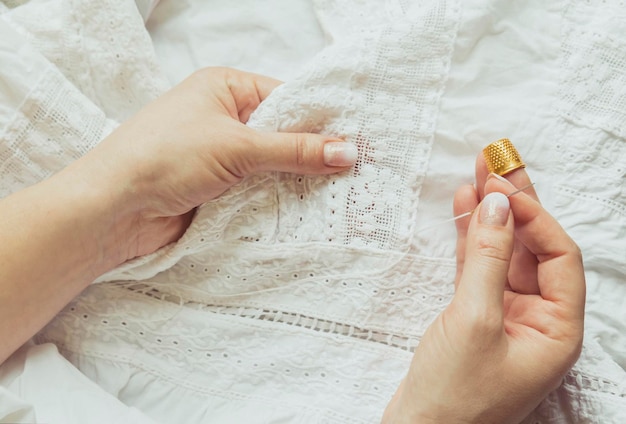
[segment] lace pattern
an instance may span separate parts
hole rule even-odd
[[[3,184],[0,188],[0,196],[6,196],[14,191],[35,183],[62,169],[69,163],[79,158],[94,146],[98,141],[115,127],[114,123],[106,119],[99,109],[85,102],[81,93],[69,86],[63,76],[54,72],[44,72],[41,78],[23,102],[21,107],[4,129],[2,134],[3,142],[0,146],[0,174],[3,178]]]
[[[332,417],[332,422],[373,422],[372,417],[379,417],[395,385],[404,374],[411,354],[395,348],[389,349],[380,344],[339,337],[330,333],[274,323],[270,320],[234,319],[228,315],[202,311],[132,293],[122,287],[106,284],[91,287],[78,301],[70,305],[38,338],[38,342],[53,341],[72,356],[71,352],[132,365],[166,382],[170,382],[203,397],[209,409],[223,397],[236,399],[242,396],[251,401],[261,401],[286,407],[313,410],[322,417]],[[299,340],[298,345],[293,345],[294,336]]]
[[[624,227],[626,223],[626,142],[625,136],[626,108],[624,89],[626,85],[625,62],[626,40],[616,35],[626,16],[625,2],[621,1],[572,2],[564,15],[564,37],[562,47],[562,78],[557,107],[560,117],[554,124],[549,136],[554,142],[554,153],[556,157],[558,181],[555,192],[558,218],[575,240],[583,240],[592,232],[601,242],[583,246],[588,288],[587,315],[591,334],[622,366],[626,368],[626,355],[614,347],[621,344],[608,322],[626,322],[626,313],[623,302],[626,248]],[[610,274],[615,275],[615,279],[605,277]]]
[[[24,35],[33,47],[42,54],[82,93],[111,119],[120,122],[128,118],[143,106],[168,88],[168,84],[161,75],[155,61],[150,39],[143,26],[143,22],[134,1],[53,0],[47,1],[45,8],[35,1],[28,1],[4,14],[3,18],[17,31]],[[61,36],[50,37],[49,33]]]
[[[563,184],[569,187],[584,187],[583,191],[587,193],[603,193],[600,200],[622,216],[626,215],[626,166],[622,160],[626,155],[626,98],[623,94],[623,88],[626,83],[626,61],[622,53],[626,50],[626,41],[613,36],[626,18],[626,4],[622,1],[591,1],[573,3],[566,14],[566,36],[563,45],[563,65],[564,71],[558,108],[565,121],[575,124],[571,127],[563,124],[565,138],[556,140],[556,149],[561,159],[562,172],[569,177]],[[584,160],[572,160],[580,157]]]

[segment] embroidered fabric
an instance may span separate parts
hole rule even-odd
[[[554,151],[559,160],[555,163],[558,182],[556,189],[556,205],[562,212],[558,218],[576,240],[588,240],[587,233],[595,233],[599,242],[584,244],[585,267],[587,274],[587,315],[593,324],[588,326],[592,335],[622,368],[626,370],[626,352],[615,344],[617,333],[608,322],[626,322],[626,277],[626,170],[626,144],[625,137],[626,111],[623,90],[626,79],[624,72],[626,61],[621,53],[626,50],[626,38],[614,36],[626,16],[626,3],[622,1],[607,2],[590,1],[571,4],[565,12],[565,36],[562,46],[561,69],[563,69],[558,100],[554,103],[560,117],[548,128],[546,136],[554,141]]]
[[[124,402],[146,402],[133,388],[146,384],[144,378],[135,375],[137,369],[151,378],[158,376],[159,383],[180,388],[174,397],[189,396],[193,398],[187,406],[191,413],[221,418],[225,422],[237,421],[236,416],[250,415],[254,409],[263,417],[271,414],[272,420],[257,418],[258,422],[275,422],[285,414],[300,421],[367,422],[366,415],[377,416],[388,392],[394,391],[393,382],[385,375],[394,374],[397,379],[402,377],[402,368],[408,365],[411,353],[398,349],[386,350],[382,344],[360,340],[348,341],[332,332],[317,331],[264,319],[246,318],[192,308],[130,292],[122,287],[104,285],[91,287],[85,294],[84,300],[72,305],[64,312],[65,316],[50,325],[39,341],[63,341],[59,348],[69,351],[72,362],[86,362],[86,367],[78,366],[90,376],[102,381],[100,365],[90,359],[84,360],[81,355],[97,357],[121,365],[127,378],[103,377],[107,390],[120,395]],[[152,410],[151,414],[161,414],[162,422],[173,422],[178,413]],[[67,338],[68,325],[74,328],[72,336]],[[224,378],[246,374],[246,378]],[[162,408],[172,408],[168,401]]]
[[[589,291],[588,330],[582,357],[560,386],[524,423],[622,423],[626,406],[626,359],[623,355],[625,255],[624,108],[624,55],[626,43],[615,30],[624,17],[623,2],[524,3],[523,11],[492,1],[350,1],[316,0],[313,4],[330,43],[298,75],[273,92],[252,117],[248,125],[264,131],[317,131],[344,137],[359,147],[358,165],[344,175],[316,177],[269,173],[252,177],[199,209],[187,233],[176,243],[111,271],[73,302],[35,338],[38,343],[54,343],[73,364],[106,391],[159,422],[220,422],[375,423],[410,364],[411,352],[430,323],[452,298],[454,271],[454,230],[448,226],[419,231],[444,216],[455,187],[472,180],[474,152],[503,132],[516,132],[516,141],[549,206],[585,252]],[[13,112],[0,114],[0,191],[2,196],[48,176],[87,151],[126,117],[164,90],[167,85],[157,69],[150,42],[134,2],[50,1],[6,5],[0,21],[0,53],[15,61],[13,70],[0,69],[10,91],[0,90],[1,107]],[[527,37],[545,47],[539,56]],[[512,64],[532,67],[531,71],[513,70]],[[484,122],[494,130],[484,130],[474,122]],[[501,57],[511,58],[512,63],[494,63]],[[46,9],[53,19],[38,19]]]

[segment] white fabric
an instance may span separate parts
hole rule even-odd
[[[158,422],[337,423],[376,423],[410,361],[411,351],[428,325],[452,298],[455,238],[453,224],[420,230],[450,216],[450,202],[456,186],[473,181],[474,157],[486,143],[503,136],[511,137],[523,156],[543,201],[583,248],[589,286],[586,341],[582,357],[560,386],[525,422],[619,423],[626,420],[626,260],[626,143],[626,35],[620,29],[626,13],[620,2],[546,2],[329,0],[273,2],[273,9],[248,0],[237,3],[162,0],[148,23],[166,73],[172,82],[205,63],[233,65],[287,79],[251,118],[250,126],[264,130],[317,131],[342,136],[359,147],[359,162],[353,170],[339,176],[311,177],[270,173],[253,177],[201,208],[181,241],[123,266],[100,279],[111,282],[91,286],[35,338],[38,343],[54,343],[72,364],[98,385],[85,389],[104,399],[106,393]],[[0,98],[0,187],[2,196],[41,179],[83,154],[121,121],[166,88],[139,13],[133,2],[33,1],[5,9],[0,22],[1,85]],[[0,403],[0,418],[16,411],[44,421],[46,390],[14,391],[12,386],[31,387],[33,379],[57,375],[37,367],[42,376],[20,371],[19,359],[2,382],[9,403]],[[225,27],[234,38],[220,45]],[[241,31],[223,22],[241,22]]]
[[[123,422],[143,424],[151,424],[155,423],[135,408],[126,406],[113,396],[100,388],[60,355],[54,345],[46,344],[35,346],[27,344],[12,356],[9,361],[0,368],[0,400],[1,422],[26,424],[27,423],[74,423],[83,422],[108,424]]]
[[[207,66],[226,66],[271,76],[286,81],[296,76],[301,67],[325,46],[325,39],[315,14],[317,9],[310,0],[266,0],[262,1],[244,0],[235,2],[224,0],[162,0],[147,23],[159,60],[163,65],[163,71],[170,81],[177,83],[199,68]]]

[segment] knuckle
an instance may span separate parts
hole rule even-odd
[[[473,309],[472,318],[475,327],[484,330],[500,329],[502,325],[502,313],[500,309],[494,308],[477,302]]]
[[[500,238],[483,235],[476,238],[476,252],[482,257],[501,262],[509,262],[511,253],[511,249],[507,245],[504,240],[498,239]]]
[[[239,178],[255,173],[259,165],[259,161],[257,137],[254,131],[245,127],[243,128],[238,128],[234,131],[230,132],[227,137],[230,141],[228,148],[223,150],[223,155],[227,151],[231,152],[232,174]]]
[[[572,343],[572,348],[570,354],[571,365],[573,366],[575,362],[579,359],[582,353],[583,347],[583,336],[582,331],[579,336],[575,339],[574,343]]]
[[[582,324],[580,327],[574,326],[570,326],[557,333],[552,335],[553,339],[558,340],[560,345],[561,353],[560,357],[563,365],[565,367],[564,372],[571,368],[581,355],[583,347],[583,334],[584,332]]]
[[[213,82],[218,80],[218,78],[214,68],[202,68],[195,71],[185,79],[182,83],[182,85],[186,85],[193,90],[194,93],[206,94],[208,90],[212,90],[211,89]]]
[[[302,134],[296,134],[294,139],[295,155],[295,162],[297,166],[304,166],[307,162],[309,154],[309,148],[306,136]]]
[[[499,335],[502,333],[504,325],[502,316],[500,312],[494,308],[490,308],[483,304],[475,303],[470,306],[466,306],[464,320],[466,324],[468,333],[472,337],[477,338],[484,338],[490,335]]]
[[[216,74],[216,69],[214,68],[206,67],[197,70],[192,73],[190,77],[191,79],[199,82],[202,83],[208,80],[215,78]]]
[[[583,332],[581,331],[575,335],[572,339],[569,344],[570,348],[568,354],[570,364],[573,365],[577,361],[580,356],[582,352],[583,346]]]
[[[503,330],[503,322],[502,317],[496,314],[492,313],[486,313],[481,316],[479,320],[475,321],[473,328],[474,334],[481,335],[484,337],[488,335],[495,335],[500,336]]]
[[[242,160],[246,165],[246,174],[250,174],[256,171],[260,164],[261,157],[260,153],[261,137],[257,132],[244,126],[239,133],[237,140],[239,147]]]
[[[572,242],[572,253],[577,261],[581,262],[582,264],[583,260],[583,254],[582,250],[578,244],[573,241]]]
[[[223,67],[205,67],[194,71],[187,79],[191,81],[198,87],[204,87],[211,83],[218,81],[225,81],[228,87],[232,84],[233,76],[233,70],[229,68]]]
[[[214,77],[220,75],[225,75],[228,73],[229,69],[224,67],[217,67],[207,66],[209,67],[204,67],[197,70],[193,73],[193,75],[197,75],[203,77]]]

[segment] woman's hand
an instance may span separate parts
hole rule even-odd
[[[504,196],[529,183],[525,170],[518,170],[506,177],[516,185],[503,178],[487,174],[484,162],[479,158],[477,165],[477,191],[471,186],[460,188],[455,197],[455,214],[478,208],[473,215],[457,223],[458,235],[456,293],[451,303],[427,330],[416,350],[409,372],[385,412],[383,423],[517,423],[527,415],[556,387],[579,356],[582,343],[585,294],[585,283],[580,250],[555,220],[540,205],[533,190],[530,194],[522,192],[508,198]]]
[[[100,275],[127,260],[151,252],[179,238],[188,226],[195,207],[214,198],[251,173],[271,170],[313,174],[326,174],[344,170],[355,162],[357,154],[354,145],[339,140],[312,134],[260,133],[243,125],[255,108],[279,83],[272,79],[228,69],[206,69],[198,72],[151,104],[121,126],[85,156],[50,178],[0,200],[0,345],[0,363],[48,322],[54,315]]]
[[[246,176],[259,171],[282,171],[303,174],[325,174],[339,172],[354,164],[357,154],[356,147],[339,139],[315,134],[261,133],[244,125],[260,103],[280,82],[257,75],[224,68],[214,68],[198,71],[122,125],[83,160],[83,164],[99,171],[98,179],[108,181],[115,192],[111,197],[118,206],[120,219],[132,222],[132,228],[123,227],[123,236],[133,241],[121,254],[120,261],[149,253],[166,244],[178,239],[188,226],[195,207],[216,197]]]

